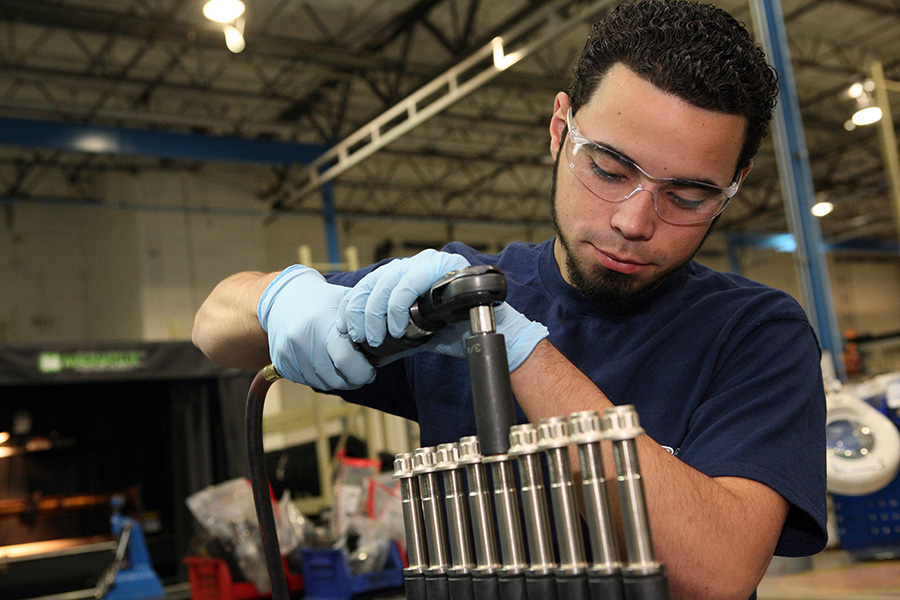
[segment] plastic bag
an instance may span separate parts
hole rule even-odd
[[[337,457],[337,465],[334,488],[334,497],[332,517],[332,531],[334,538],[339,539],[346,535],[352,519],[364,513],[368,478],[377,474],[380,468],[380,461],[371,459],[348,457],[340,452]]]
[[[269,591],[270,587],[250,482],[247,478],[239,478],[208,487],[188,497],[185,502],[191,512],[211,535],[227,541],[233,546],[235,561],[242,575],[264,593]],[[302,540],[292,522],[298,522],[302,517],[290,501],[289,493],[285,492],[280,503],[273,506],[280,549],[283,556],[299,546]]]

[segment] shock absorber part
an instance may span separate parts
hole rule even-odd
[[[501,566],[499,571],[500,587],[500,599],[505,600],[521,600],[526,594],[524,577],[527,567],[527,563],[521,526],[521,517],[518,504],[518,492],[511,462],[507,454],[497,454],[483,457],[483,462],[490,465],[495,507],[498,521],[498,535],[500,543],[500,554]]]
[[[429,565],[428,560],[420,493],[417,479],[413,473],[413,453],[400,453],[395,456],[393,478],[399,480],[406,542],[406,551],[408,562],[408,566],[404,568],[404,584],[407,600],[426,600],[426,591],[425,574]]]
[[[491,493],[486,468],[482,461],[478,440],[476,436],[468,436],[460,439],[458,447],[459,451],[458,463],[465,472],[468,491],[469,506],[472,522],[475,556],[475,564],[472,570],[474,596],[476,600],[494,600],[499,597],[498,579],[499,559],[496,539],[497,535],[491,498]]]
[[[526,577],[526,584],[529,598],[552,600],[557,598],[554,575],[557,566],[555,559],[540,457],[537,442],[537,429],[532,423],[514,425],[510,430],[509,437],[510,441],[509,456],[517,458],[526,540],[530,559]]]
[[[450,565],[448,572],[448,581],[451,600],[473,600],[473,589],[471,572],[474,566],[471,529],[466,506],[466,498],[462,475],[458,464],[459,452],[457,443],[438,444],[436,451],[436,468],[442,474],[449,539]]]
[[[602,434],[600,417],[598,411],[590,410],[570,414],[569,418],[570,442],[576,446],[579,458],[586,517],[592,553],[592,561],[588,568],[588,581],[592,600],[621,600],[625,597],[621,579],[621,565],[615,539],[615,532],[610,510],[601,447]]]
[[[574,492],[568,452],[569,436],[567,420],[563,417],[551,417],[540,420],[538,427],[538,446],[546,454],[549,472],[551,499],[559,547],[559,566],[556,571],[559,596],[569,599],[587,599],[589,595],[587,584],[585,552]]]
[[[627,563],[623,570],[623,581],[626,598],[664,600],[669,598],[668,586],[662,565],[655,560],[643,485],[637,452],[636,438],[644,433],[634,406],[624,405],[608,409],[603,413],[602,424],[603,437],[612,442],[620,500],[627,557]]]
[[[421,497],[429,563],[426,573],[426,592],[429,600],[449,600],[449,590],[447,576],[449,565],[449,555],[446,534],[446,524],[439,477],[436,471],[436,450],[430,446],[414,450],[413,474],[418,478]]]

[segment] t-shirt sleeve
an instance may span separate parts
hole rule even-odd
[[[791,556],[814,554],[824,548],[826,542],[825,407],[818,343],[808,322],[802,319],[768,320],[752,327],[746,335],[731,340],[720,356],[707,397],[692,416],[688,434],[681,447],[680,459],[711,477],[722,476],[744,477],[766,484],[784,497],[790,504],[789,514],[776,548],[776,555]]]

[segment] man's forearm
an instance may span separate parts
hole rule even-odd
[[[658,559],[665,564],[674,598],[735,598],[743,600],[750,595],[764,572],[776,544],[787,510],[787,503],[780,495],[761,483],[739,478],[711,478],[683,463],[646,435],[638,440],[642,473],[654,542]],[[566,416],[572,412],[593,409],[601,413],[613,404],[592,382],[545,340],[538,345],[523,365],[512,373],[512,387],[518,401],[532,423],[549,416]],[[605,447],[609,481],[615,482],[610,449]]]
[[[261,328],[255,311],[262,294],[278,273],[242,272],[231,276],[219,283],[200,307],[195,317],[192,333],[192,342],[210,359],[225,366],[252,369],[259,368],[270,362],[266,332]]]

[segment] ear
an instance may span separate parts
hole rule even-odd
[[[559,92],[556,96],[554,104],[554,111],[551,119],[549,128],[551,137],[550,142],[550,149],[552,157],[555,160],[564,140],[563,135],[566,130],[566,116],[570,106],[570,100],[568,96],[565,92]]]
[[[751,158],[750,164],[746,167],[740,172],[740,177],[739,181],[740,181],[742,185],[745,180],[753,165],[753,162]]]

